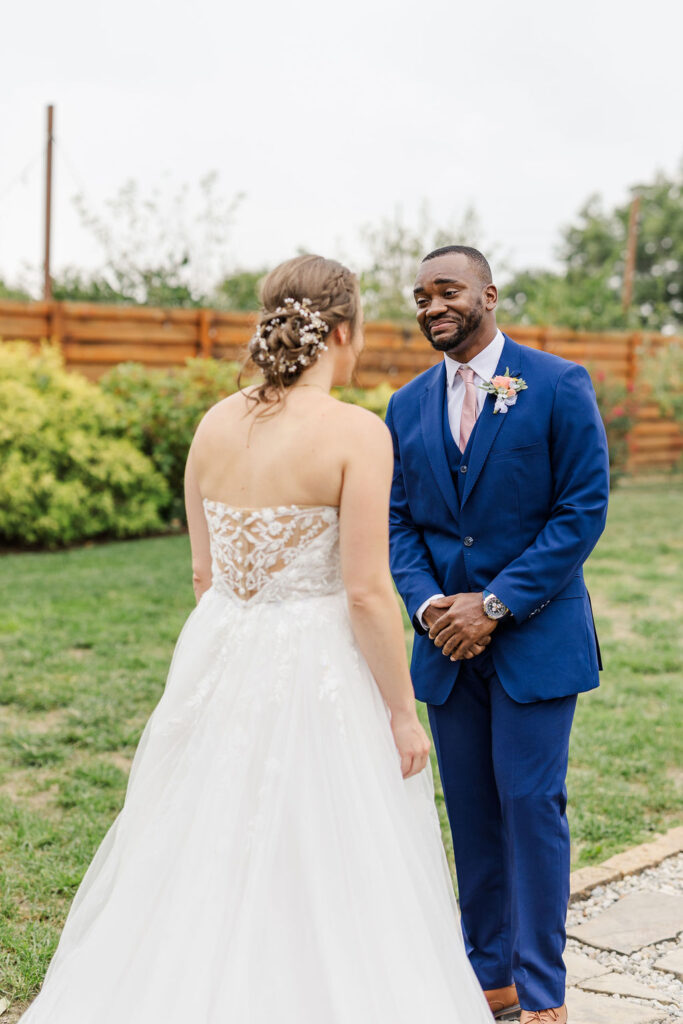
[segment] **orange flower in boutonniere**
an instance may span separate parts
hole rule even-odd
[[[528,387],[524,380],[520,376],[511,374],[509,368],[506,368],[505,374],[492,377],[491,381],[479,386],[488,393],[495,396],[496,400],[494,408],[494,414],[501,413],[507,413],[509,407],[514,405],[517,401],[518,393]]]

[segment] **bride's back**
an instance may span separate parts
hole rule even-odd
[[[302,622],[321,638],[328,622],[340,623],[344,618],[342,599],[356,640],[388,706],[404,776],[423,770],[430,746],[415,714],[413,692],[405,657],[403,627],[389,572],[389,498],[394,461],[390,432],[380,418],[367,410],[332,399],[329,388],[348,383],[363,346],[359,289],[354,275],[341,264],[315,256],[302,256],[281,265],[265,278],[262,290],[263,312],[249,347],[252,361],[263,373],[263,383],[226,398],[209,411],[198,428],[188,458],[185,486],[195,594],[199,602],[211,590],[209,601],[229,599],[234,607],[259,608],[264,623],[263,642],[268,645],[273,634],[289,637],[287,621]],[[310,675],[319,694],[326,670]],[[326,608],[317,628],[311,624],[321,602]]]
[[[234,506],[254,508],[281,505],[339,505],[344,471],[360,429],[373,430],[372,415],[330,398],[330,386],[347,383],[363,346],[362,317],[357,279],[344,265],[316,256],[300,256],[283,264],[268,275],[262,285],[263,312],[249,347],[251,360],[262,373],[263,383],[227,398],[211,409],[200,425],[191,450],[192,470],[200,496]]]
[[[369,411],[331,398],[330,387],[348,383],[364,342],[358,285],[354,275],[339,263],[312,255],[289,260],[266,277],[262,288],[263,312],[250,346],[251,359],[263,376],[263,382],[227,398],[210,409],[197,430],[189,455],[186,474],[186,503],[196,594],[201,594],[211,582],[211,526],[206,519],[217,506],[243,525],[243,515],[259,518],[253,510],[271,510],[294,506],[307,508],[324,506],[338,509],[339,563],[346,591],[365,594],[379,586],[383,597],[391,592],[388,564],[388,507],[393,455],[389,432],[379,418]]]
[[[369,415],[337,401],[315,386],[300,385],[289,389],[284,399],[273,409],[258,407],[248,397],[252,388],[221,401],[205,417],[197,433],[193,447],[194,470],[202,497],[236,507],[258,508],[285,505],[339,505],[345,463],[353,455],[349,450],[348,440],[360,418]]]

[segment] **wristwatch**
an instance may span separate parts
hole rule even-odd
[[[485,590],[483,593],[483,608],[486,615],[493,620],[498,620],[503,618],[510,613],[507,606],[492,593]]]

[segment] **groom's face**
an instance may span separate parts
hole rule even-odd
[[[424,262],[420,267],[415,283],[414,294],[417,307],[417,321],[423,333],[437,351],[455,353],[466,344],[482,323],[486,310],[484,291],[486,287],[477,269],[464,254],[450,253]]]

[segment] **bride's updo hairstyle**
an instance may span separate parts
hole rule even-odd
[[[282,263],[266,276],[261,286],[262,311],[256,331],[249,344],[249,359],[263,374],[264,382],[252,391],[250,396],[258,403],[272,404],[280,402],[285,393],[327,348],[327,339],[331,331],[344,322],[349,323],[351,331],[355,331],[360,309],[358,282],[354,274],[339,262],[314,255],[303,255]]]

